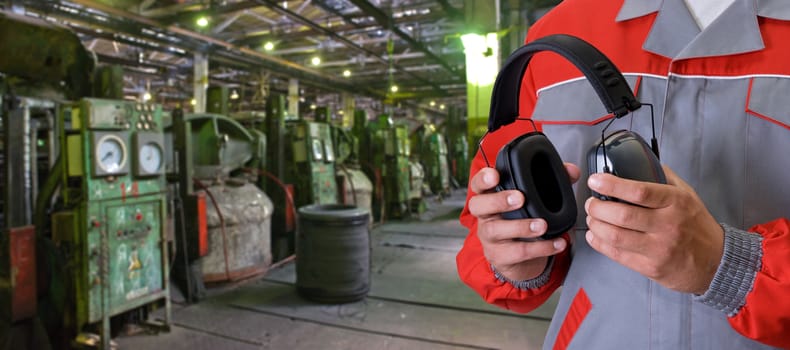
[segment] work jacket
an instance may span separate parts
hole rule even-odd
[[[538,279],[515,282],[496,274],[484,256],[476,233],[477,221],[465,207],[460,220],[471,231],[456,259],[460,278],[488,302],[519,312],[529,312],[544,302],[561,285],[562,292],[543,348],[600,349],[761,349],[771,346],[790,348],[790,110],[790,3],[785,0],[737,0],[702,32],[682,0],[565,0],[541,19],[528,31],[527,42],[555,33],[571,34],[590,42],[608,56],[623,73],[639,101],[652,104],[661,160],[692,186],[725,231],[724,255],[709,290],[703,296],[671,291],[593,250],[584,239],[586,214],[582,205],[589,196],[585,167],[587,150],[601,139],[601,128],[610,118],[587,79],[571,64],[553,53],[537,53],[527,67],[520,94],[520,116],[533,118],[558,150],[564,161],[580,165],[583,175],[574,187],[580,211],[575,228],[569,235],[572,248],[556,256]],[[493,160],[502,145],[533,128],[529,122],[518,121],[487,135],[472,164],[471,176],[486,165],[480,151]],[[651,109],[644,107],[613,123],[609,130],[629,129],[651,138]]]

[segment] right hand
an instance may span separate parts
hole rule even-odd
[[[562,252],[569,245],[564,238],[558,237],[551,240],[532,241],[528,242],[517,240],[519,238],[535,238],[544,234],[547,228],[545,220],[538,218],[511,220],[503,219],[500,214],[522,207],[525,199],[521,191],[511,190],[498,192],[494,190],[499,181],[499,175],[495,168],[482,168],[471,180],[470,187],[474,194],[469,201],[468,208],[471,214],[478,219],[477,234],[482,246],[485,257],[501,275],[513,281],[532,279],[540,275],[546,267],[548,257]],[[578,167],[569,163],[564,163],[573,184],[580,178],[580,171]]]

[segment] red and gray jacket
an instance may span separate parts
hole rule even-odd
[[[519,312],[529,312],[544,302],[561,285],[562,293],[543,348],[604,349],[763,349],[772,346],[790,348],[790,112],[790,3],[786,0],[737,0],[702,32],[681,0],[565,0],[529,29],[527,41],[558,32],[578,36],[600,49],[621,69],[640,101],[655,105],[656,129],[663,161],[693,187],[725,230],[724,256],[708,291],[700,296],[671,291],[593,251],[583,237],[585,226],[571,232],[572,249],[556,256],[540,277],[525,281],[508,281],[495,273],[486,260],[476,233],[477,221],[465,207],[460,220],[471,231],[456,259],[460,278],[488,302]],[[610,119],[592,88],[577,69],[557,55],[541,53],[532,58],[522,85],[520,115],[531,116],[560,152],[562,160],[584,166],[584,154],[601,136],[602,122]],[[490,159],[507,142],[532,128],[528,122],[517,121],[488,135],[483,149]],[[647,136],[651,134],[649,108],[642,108],[628,117],[615,121],[609,130],[630,129]],[[581,185],[576,187],[580,215],[576,225],[585,223],[582,204],[589,196]],[[472,175],[485,165],[479,151],[470,170]]]

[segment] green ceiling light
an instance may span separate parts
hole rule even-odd
[[[398,92],[399,88],[397,85],[392,85],[390,89],[390,91],[394,93]]]
[[[208,26],[209,22],[209,19],[205,16],[201,16],[196,20],[196,24],[200,27],[203,28]]]
[[[351,76],[351,71],[347,69],[343,71],[342,75],[347,78]]]
[[[274,43],[270,41],[267,41],[264,45],[263,47],[265,51],[272,51],[274,48]]]
[[[321,58],[317,56],[315,56],[311,58],[311,61],[312,65],[317,66],[321,64]]]

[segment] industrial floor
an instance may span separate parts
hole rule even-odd
[[[171,332],[162,333],[139,332],[135,335],[123,335],[114,339],[121,349],[169,350],[232,349],[462,349],[540,349],[556,302],[557,294],[540,308],[527,315],[517,314],[486,304],[457,278],[455,257],[462,244],[467,230],[457,222],[466,192],[459,190],[440,201],[434,198],[427,200],[428,210],[418,218],[405,221],[392,221],[374,226],[371,231],[372,249],[371,291],[363,301],[337,305],[318,304],[301,298],[295,291],[295,263],[291,262],[268,272],[262,276],[212,291],[211,296],[197,304],[186,305],[174,294]]]

